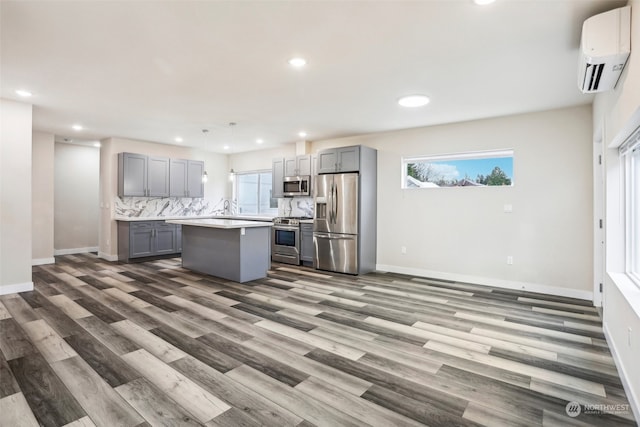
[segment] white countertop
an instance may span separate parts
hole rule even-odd
[[[171,216],[149,217],[125,217],[117,216],[113,219],[117,221],[132,222],[140,221],[171,220],[180,220],[203,219],[231,219],[245,221],[260,221],[269,222],[273,220],[273,217],[261,216],[224,216],[205,215],[201,216]]]
[[[314,220],[312,219],[303,219],[299,221],[300,223],[309,224],[313,224],[314,222]]]
[[[191,226],[207,227],[211,228],[232,229],[259,227],[270,227],[274,224],[271,222],[228,219],[208,218],[210,219],[196,219],[168,220],[165,222],[170,223]]]

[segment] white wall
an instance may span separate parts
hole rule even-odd
[[[204,198],[213,202],[229,197],[230,193],[228,176],[229,168],[227,155],[219,154],[187,147],[118,138],[109,138],[101,141],[100,158],[100,194],[99,198],[100,210],[100,225],[99,248],[100,256],[110,260],[117,260],[117,224],[114,218],[113,200],[117,195],[117,170],[118,164],[117,155],[121,152],[127,152],[181,159],[200,160],[205,161],[205,168],[209,178],[204,187]]]
[[[32,136],[33,140],[32,151],[32,264],[34,265],[55,263],[54,254],[54,134],[34,131]]]
[[[56,254],[78,253],[96,250],[98,246],[99,224],[99,180],[100,150],[92,146],[79,145],[56,142],[55,147],[54,224],[54,246]]]
[[[275,148],[241,153],[229,155],[229,168],[233,168],[235,172],[243,172],[261,170],[272,169],[272,161],[274,158],[295,157],[296,153],[296,148],[295,144],[289,144]]]
[[[362,144],[378,149],[378,268],[386,270],[509,287],[542,291],[588,299],[592,298],[592,232],[591,107],[585,106],[551,111],[323,141],[313,143],[313,151],[329,147]],[[514,187],[476,187],[401,190],[401,162],[403,157],[498,149],[514,148]],[[513,205],[513,213],[503,213],[504,204]],[[513,256],[513,265],[507,265],[506,256]],[[407,247],[407,255],[401,254],[401,246]]]
[[[614,140],[618,140],[629,130],[625,127],[640,110],[640,53],[637,49],[640,45],[640,0],[633,0],[628,3],[631,7],[631,38],[632,52],[622,77],[614,91],[598,94],[594,103],[594,132],[604,132],[604,162],[606,169],[606,183],[605,250],[607,274],[605,278],[603,302],[604,326],[609,345],[612,350],[636,419],[640,419],[640,365],[637,361],[640,357],[640,290],[624,279],[624,190],[617,147],[610,145]]]
[[[32,136],[32,105],[0,99],[0,294],[26,291],[34,289],[31,274],[32,258],[32,203],[31,186]]]

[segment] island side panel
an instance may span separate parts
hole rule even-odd
[[[266,277],[270,264],[270,227],[242,228],[234,228],[230,229],[183,225],[182,234],[182,264],[184,268],[239,282],[244,282]]]
[[[240,229],[225,229],[183,225],[182,230],[182,264],[184,268],[239,282],[241,278],[240,273]]]
[[[240,282],[244,282],[258,279],[266,277],[270,266],[270,237],[271,227],[260,227],[258,228],[245,228],[245,234],[240,236],[241,245],[240,248],[241,253],[240,258],[241,262],[240,275],[241,279]]]

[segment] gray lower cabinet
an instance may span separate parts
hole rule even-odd
[[[174,224],[168,224],[163,221],[138,221],[134,222],[122,221],[118,221],[118,260],[125,261],[136,258],[172,254],[179,254],[181,251],[181,226]]]
[[[301,234],[301,244],[300,259],[303,264],[309,263],[313,263],[314,255],[313,230],[313,224],[302,223],[304,224],[300,224]]]

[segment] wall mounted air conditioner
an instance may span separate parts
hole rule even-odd
[[[631,39],[630,35],[631,23],[631,11],[630,5],[593,16],[584,21],[582,31],[578,72],[578,87],[584,93],[600,92],[613,89],[617,83],[630,54]]]

